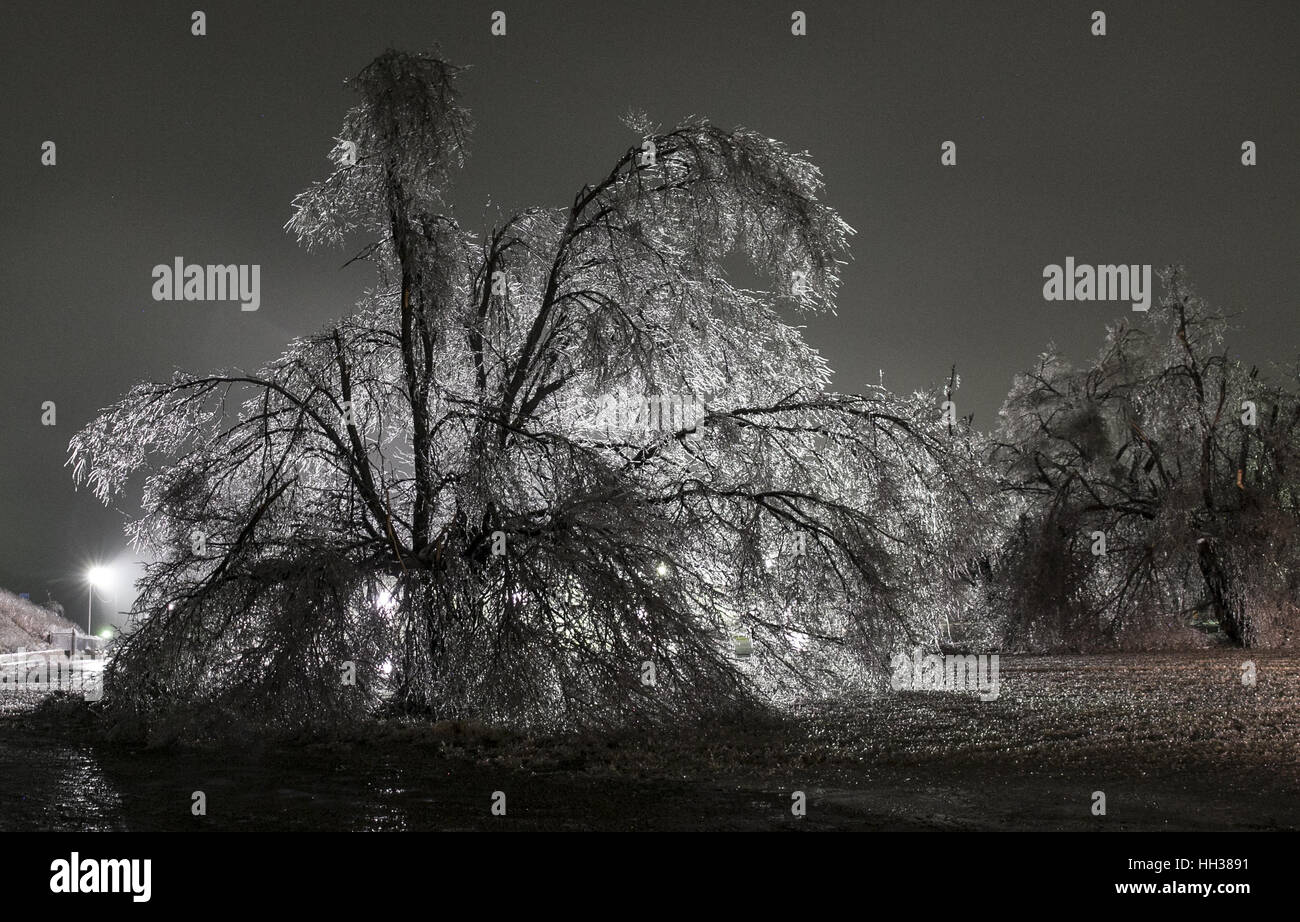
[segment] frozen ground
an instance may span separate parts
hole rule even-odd
[[[187,749],[142,750],[88,743],[88,714],[61,720],[16,714],[0,720],[0,829],[980,829],[1300,829],[1300,656],[1225,651],[1131,656],[1002,657],[1000,697],[985,704],[973,696],[912,692],[821,706],[798,720],[735,725],[645,737],[532,740],[458,728],[389,727],[352,742],[210,751]],[[791,792],[807,793],[807,817],[791,816]],[[207,816],[191,815],[191,794],[201,789],[207,796]],[[507,793],[507,816],[491,816],[492,792]],[[1255,662],[1256,686],[1242,685],[1242,663]],[[1095,791],[1106,793],[1106,816],[1091,812]]]

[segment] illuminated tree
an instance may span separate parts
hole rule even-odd
[[[298,724],[326,715],[357,716],[383,696],[406,710],[534,723],[574,723],[670,713],[844,679],[880,660],[894,638],[932,636],[933,613],[917,600],[945,581],[942,543],[964,506],[964,465],[930,398],[832,394],[827,365],[783,316],[832,311],[850,229],[820,198],[823,183],[811,160],[755,133],[692,121],[665,133],[633,120],[640,139],[564,209],[527,209],[482,236],[466,232],[450,214],[443,192],[465,153],[470,121],[454,92],[455,68],[433,57],[387,52],[352,81],[362,100],[345,118],[333,173],[297,198],[288,228],[309,246],[365,241],[356,258],[373,263],[378,280],[351,315],[320,334],[293,341],[281,358],[255,373],[233,371],[138,385],[72,441],[76,477],[107,502],[144,471],[143,513],[129,534],[156,558],[142,584],[136,628],[123,642],[108,680],[109,697],[143,715],[213,713]],[[640,429],[603,430],[592,421],[611,397],[670,411],[638,414]],[[760,280],[758,288],[732,284],[727,267],[738,254]],[[757,656],[742,664],[733,654],[736,635],[750,637]],[[339,681],[345,662],[356,668],[356,685]],[[704,406],[691,418],[671,407]]]

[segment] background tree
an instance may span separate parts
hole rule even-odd
[[[1242,645],[1281,638],[1293,623],[1296,514],[1293,477],[1298,403],[1293,389],[1266,383],[1229,356],[1225,342],[1229,323],[1194,294],[1180,268],[1163,271],[1164,297],[1144,318],[1110,326],[1103,349],[1089,366],[1074,370],[1054,348],[1043,355],[1034,369],[1018,376],[1001,413],[996,460],[1004,474],[1004,489],[1021,500],[1019,523],[1003,557],[1004,610],[1012,620],[1013,636],[1029,642],[1057,640],[1075,644],[1151,638],[1178,629],[1196,607],[1207,607],[1229,640]],[[1095,554],[1099,535],[1104,536],[1105,554]]]

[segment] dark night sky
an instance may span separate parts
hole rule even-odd
[[[825,173],[828,199],[858,231],[837,317],[810,323],[807,336],[831,358],[841,390],[877,380],[899,391],[938,382],[955,361],[963,377],[958,409],[989,425],[1014,374],[1054,340],[1078,358],[1096,349],[1106,321],[1130,310],[1125,303],[1044,303],[1041,270],[1070,256],[1087,263],[1185,263],[1211,302],[1246,312],[1235,351],[1257,361],[1291,359],[1298,337],[1300,154],[1300,3],[930,2],[599,2],[375,3],[28,3],[6,0],[0,18],[3,227],[0,231],[0,586],[42,598],[48,590],[84,619],[86,564],[125,553],[120,527],[130,508],[106,510],[74,487],[64,461],[70,436],[139,378],[167,376],[174,367],[255,366],[279,353],[285,341],[347,311],[372,276],[364,264],[338,270],[350,252],[307,253],[282,231],[292,196],[329,171],[326,155],[352,97],[341,82],[387,47],[432,50],[471,68],[460,86],[477,122],[472,159],[454,195],[463,225],[486,229],[501,209],[566,205],[583,182],[599,178],[634,137],[617,121],[630,107],[644,110],[666,127],[693,113],[727,127],[743,124],[811,153]],[[150,270],[179,256],[200,263],[260,263],[263,307],[245,314],[233,303],[155,303]],[[208,13],[208,36],[190,36],[190,13],[197,5]],[[1240,144],[1248,138],[1259,144],[1259,167],[1240,166]],[[957,141],[958,166],[939,167],[939,143]],[[1088,33],[1094,7],[1109,14],[1106,38]],[[488,34],[493,9],[508,12],[508,36]],[[808,13],[809,36],[790,36],[790,12]],[[40,426],[40,405],[57,401],[58,426]],[[40,144],[57,142],[58,166],[40,166]]]

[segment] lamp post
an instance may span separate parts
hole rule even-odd
[[[100,566],[94,566],[87,571],[86,578],[88,585],[88,608],[87,635],[93,635],[92,626],[93,602],[96,588],[101,588],[111,582],[111,573],[107,568]]]

